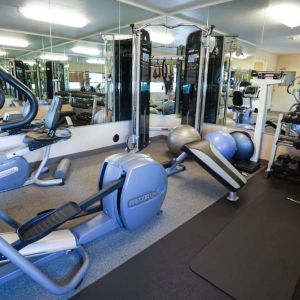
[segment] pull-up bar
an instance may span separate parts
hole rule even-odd
[[[205,32],[207,35],[211,35],[215,27],[215,25],[212,25],[208,28],[204,29],[199,26],[199,25],[191,23],[181,23],[174,25],[169,25],[162,23],[147,23],[149,24],[145,24],[139,27],[138,27],[134,24],[129,25],[132,27],[133,32],[142,30],[148,27],[164,27],[168,29],[174,29],[180,27],[194,27]]]
[[[176,61],[180,60],[184,60],[185,58],[182,54],[181,56],[175,55],[168,55],[164,56],[151,56],[151,59],[154,60],[172,60]]]

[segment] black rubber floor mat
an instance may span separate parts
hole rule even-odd
[[[276,184],[280,182],[275,180],[275,185],[267,182],[268,189],[264,191],[227,226],[217,235],[215,239],[199,252],[189,265],[193,271],[226,293],[237,299],[249,300],[282,299],[292,299],[300,273],[300,204],[290,200],[300,200],[300,189],[294,184],[281,181],[280,185]],[[257,185],[257,189],[266,182],[264,179]]]
[[[247,185],[239,192],[240,200],[236,203],[231,203],[224,197],[166,236],[105,276],[99,279],[73,297],[74,300],[88,299],[90,300],[102,298],[107,300],[126,299],[136,300],[141,299],[145,300],[160,299],[182,300],[183,299],[227,300],[232,298],[212,285],[204,279],[192,272],[189,266],[190,261],[202,249],[212,241],[223,229],[227,225],[260,195],[271,187],[276,186],[280,187],[281,181],[274,178],[270,181],[264,179],[262,172],[248,181]],[[201,197],[201,189],[198,196]],[[186,198],[181,201],[188,201]]]

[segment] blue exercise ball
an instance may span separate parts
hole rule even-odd
[[[204,139],[210,142],[227,160],[231,159],[234,155],[236,151],[236,144],[234,139],[229,133],[221,131],[212,131],[205,136]]]
[[[252,157],[254,153],[255,147],[250,135],[246,132],[240,131],[235,131],[231,133],[231,135],[234,139],[236,143],[237,150],[233,158],[240,161],[244,160],[248,160]]]

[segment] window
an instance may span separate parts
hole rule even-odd
[[[104,83],[105,82],[104,78],[104,74],[100,73],[89,73],[90,82],[90,86],[93,86],[95,88],[100,84]]]
[[[150,82],[150,93],[164,93],[165,90],[164,83],[160,82]]]
[[[80,83],[81,82],[69,82],[69,89],[72,90],[80,90],[80,86],[81,88]]]

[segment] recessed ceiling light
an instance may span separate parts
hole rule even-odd
[[[76,11],[72,11],[72,9],[59,6],[48,5],[48,4],[33,3],[25,6],[19,9],[23,16],[27,18],[35,20],[44,22],[73,27],[80,28],[85,27],[88,22],[86,18],[82,15]]]
[[[90,58],[92,59],[87,59],[86,62],[90,64],[103,64],[101,65],[105,64],[105,60],[104,59],[94,58]]]
[[[150,38],[152,42],[163,44],[170,44],[174,42],[174,36],[170,33],[166,31],[159,32],[157,31],[149,31],[150,35]]]
[[[40,55],[40,58],[44,60],[57,61],[67,61],[68,59],[68,57],[62,54],[50,53],[46,54],[44,54]]]
[[[24,48],[28,46],[29,44],[29,42],[27,40],[18,38],[2,36],[1,38],[0,36],[0,45],[7,46],[20,47]]]
[[[96,48],[80,46],[75,46],[77,47],[72,48],[72,51],[76,53],[89,55],[94,56],[98,55],[100,54],[100,50]]]
[[[300,26],[300,6],[295,4],[289,3],[285,3],[281,4],[268,7],[267,12],[268,16],[281,23],[291,28],[292,28]]]
[[[6,51],[0,50],[0,56],[4,56],[8,53]]]

